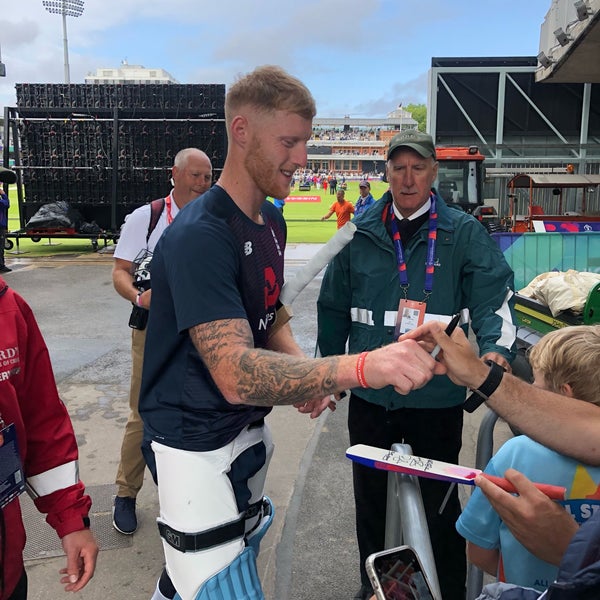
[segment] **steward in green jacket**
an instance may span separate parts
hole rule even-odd
[[[396,316],[402,292],[397,273],[397,262],[391,237],[386,228],[386,219],[391,201],[391,194],[387,192],[361,218],[354,221],[357,228],[354,238],[335,258],[326,270],[318,301],[318,343],[321,354],[325,356],[344,353],[348,339],[348,353],[359,353],[393,342]],[[476,336],[480,355],[492,352],[502,354],[510,363],[514,358],[515,328],[513,324],[513,300],[514,274],[498,246],[478,220],[470,215],[448,205],[436,195],[438,218],[433,290],[427,301],[426,319],[449,321],[451,316],[462,310],[462,327],[466,330],[468,321]],[[465,397],[465,388],[455,385],[445,376],[436,376],[428,385],[405,396],[396,393],[392,387],[353,390],[362,398],[391,410],[402,407],[437,408],[463,404]],[[407,297],[417,301],[423,301],[428,229],[426,220],[409,241],[405,252],[410,284]]]
[[[439,170],[432,136],[415,130],[406,130],[393,136],[387,152],[386,169],[389,191],[354,222],[357,227],[353,240],[335,257],[326,270],[318,302],[318,346],[323,356],[344,353],[347,341],[350,353],[359,353],[357,375],[370,360],[369,351],[394,342],[403,333],[430,319],[448,322],[459,312],[465,328],[469,324],[475,334],[481,358],[510,369],[516,335],[513,314],[513,273],[499,249],[482,225],[474,217],[447,206],[432,190]],[[462,441],[463,407],[467,390],[452,383],[448,376],[435,376],[425,387],[400,396],[393,388],[371,389],[364,377],[358,377],[361,386],[352,390],[347,411],[350,445],[363,444],[389,449],[395,443],[409,444],[414,455],[457,464]],[[444,600],[465,600],[466,559],[464,541],[454,527],[461,510],[457,488],[449,489],[449,483],[422,478],[420,485],[437,572]],[[372,597],[372,589],[364,565],[368,555],[384,549],[386,536],[387,474],[357,463],[352,464],[361,586],[354,598],[362,600]]]

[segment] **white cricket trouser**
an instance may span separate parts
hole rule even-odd
[[[273,450],[271,433],[267,425],[258,426],[245,427],[232,442],[217,450],[206,452],[194,452],[172,448],[153,441],[151,445],[156,459],[160,513],[160,519],[174,530],[190,533],[198,533],[238,519],[240,514],[234,491],[228,474],[234,462],[247,450],[258,444],[264,444],[267,459],[261,465],[257,464],[256,472],[247,481],[247,490],[250,494],[250,505],[262,498],[267,470]],[[168,573],[177,591],[183,600],[194,600],[202,584],[231,563],[246,548],[242,537],[212,548],[195,552],[180,552],[162,540]],[[259,518],[247,521],[247,532]]]

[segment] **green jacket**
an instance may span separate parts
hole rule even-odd
[[[382,217],[389,209],[391,195],[389,191],[355,222],[357,229],[354,238],[332,261],[325,272],[318,301],[318,345],[322,356],[345,353],[347,340],[349,353],[361,353],[393,342],[395,318],[401,294],[394,247]],[[437,197],[438,226],[433,291],[427,302],[427,316],[449,316],[466,309],[482,355],[489,352],[498,352],[511,361],[514,357],[516,331],[513,307],[514,276],[501,251],[482,225],[472,216],[447,206],[441,198]],[[426,386],[407,395],[399,395],[391,385],[379,390],[356,388],[352,391],[361,398],[390,409],[405,407],[440,408],[461,404],[465,398],[465,388],[455,385],[445,376],[435,376]],[[417,301],[424,300],[424,283],[428,228],[427,221],[409,241],[405,253],[409,283],[408,298]]]

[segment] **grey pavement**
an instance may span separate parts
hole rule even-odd
[[[59,389],[71,415],[80,448],[80,473],[94,500],[92,524],[101,546],[95,578],[77,595],[84,600],[118,598],[148,600],[162,568],[162,550],[155,523],[158,512],[157,490],[148,474],[138,498],[139,530],[132,536],[124,536],[112,530],[110,511],[122,433],[128,414],[128,401],[130,332],[127,323],[131,307],[113,290],[111,276],[112,257],[110,253],[90,253],[34,259],[21,255],[15,259],[7,252],[8,263],[14,270],[4,276],[10,286],[25,297],[34,310],[50,352]],[[355,537],[350,462],[344,457],[348,442],[346,426],[347,405],[341,402],[337,411],[312,420],[288,407],[276,407],[268,418],[276,446],[265,488],[277,508],[274,523],[262,543],[259,570],[267,600],[348,600],[359,585],[358,560]],[[58,570],[65,565],[58,541],[25,499],[23,503],[29,538],[26,566],[30,581],[29,600],[53,600],[70,597],[60,587]],[[311,282],[294,302],[293,330],[304,352],[314,354],[316,338],[316,302],[322,273]],[[487,409],[482,408],[465,418],[461,464],[474,466],[479,421]],[[290,277],[322,247],[317,244],[290,244],[286,252],[286,277]],[[510,435],[502,422],[495,429],[496,444]],[[46,550],[39,550],[43,543],[50,544]],[[463,500],[469,491],[462,489]]]

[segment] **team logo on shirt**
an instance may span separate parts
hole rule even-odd
[[[578,523],[582,523],[600,509],[600,487],[594,480],[586,467],[582,465],[577,465],[571,488],[566,501],[562,502],[565,508]]]
[[[280,290],[273,267],[265,267],[264,278],[265,283],[264,288],[264,299],[265,303],[264,306],[266,310],[274,306],[279,296]]]

